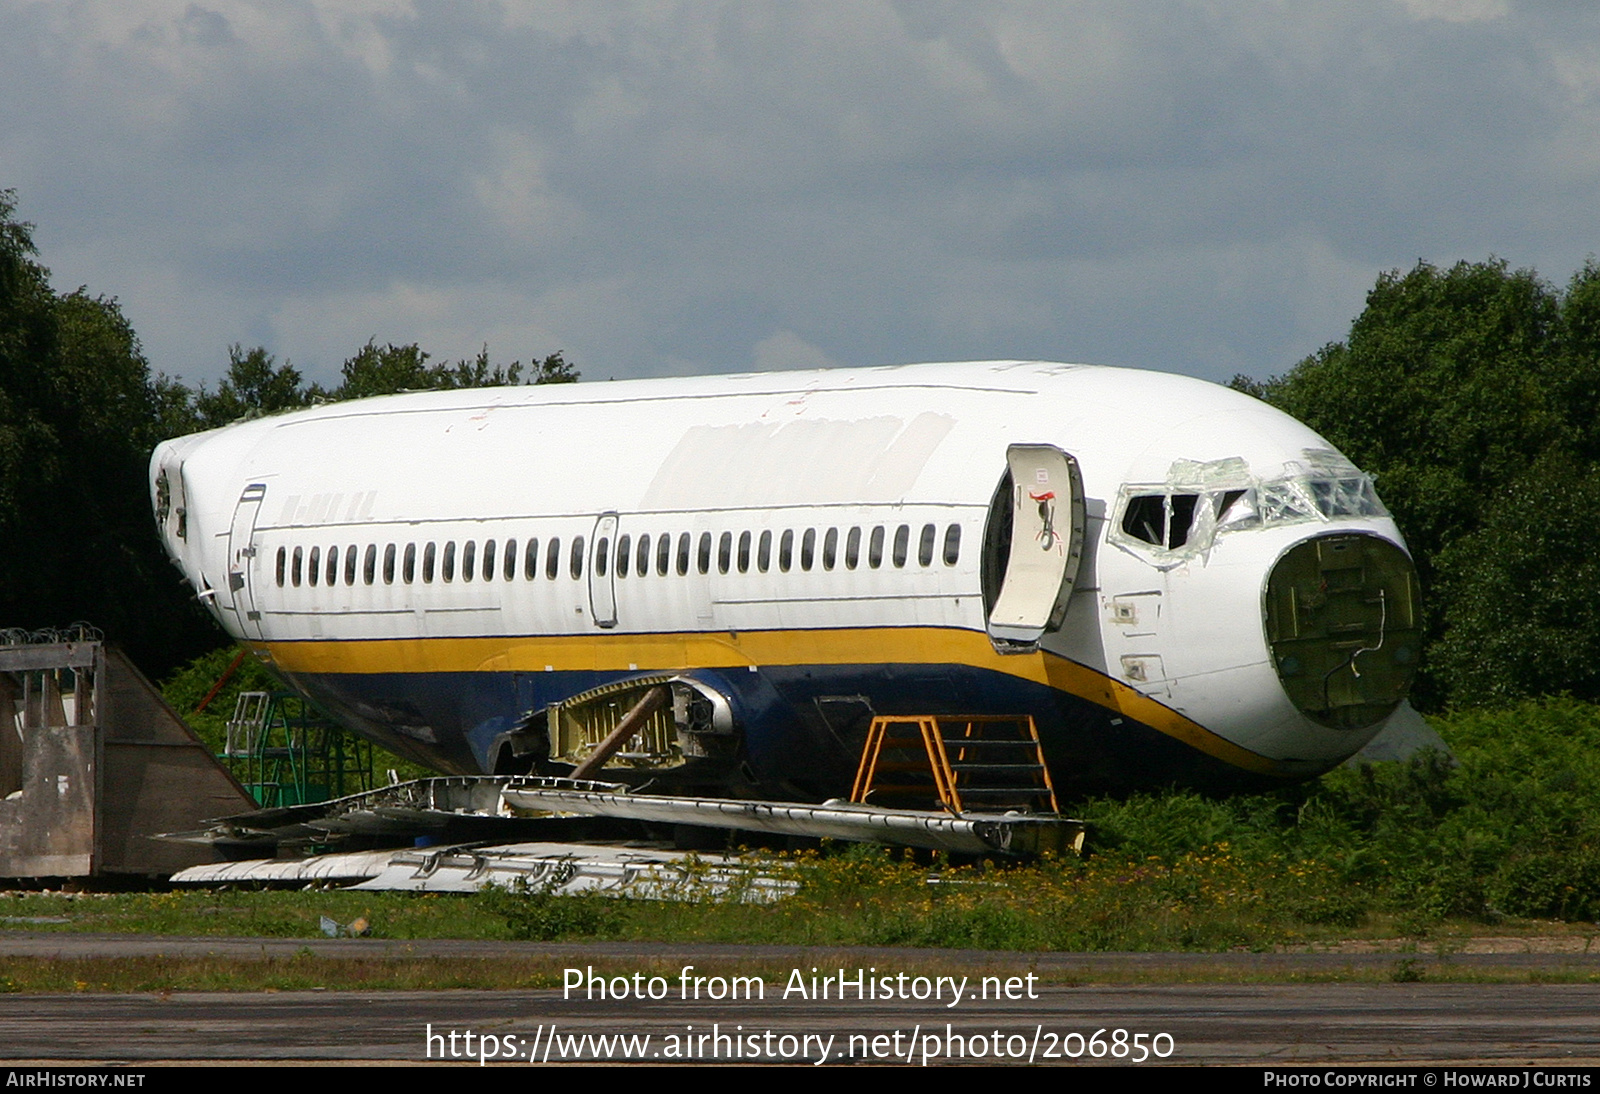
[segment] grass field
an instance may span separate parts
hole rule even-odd
[[[0,929],[312,938],[323,915],[343,923],[364,916],[378,937],[854,945],[1032,951],[1189,951],[1266,950],[1372,938],[1439,946],[1480,933],[1600,935],[1600,792],[1600,710],[1557,699],[1501,711],[1464,713],[1435,721],[1456,760],[1428,752],[1407,763],[1341,769],[1316,782],[1270,794],[1212,799],[1181,790],[1075,803],[1074,811],[1094,825],[1090,852],[1082,859],[958,866],[864,845],[769,861],[769,869],[793,873],[802,885],[797,895],[770,907],[710,898],[684,903],[496,891],[470,897],[384,893],[199,891],[104,894],[12,894],[0,899]],[[425,963],[361,971],[356,964],[334,979],[353,986],[374,975],[393,983],[449,984],[451,975]],[[0,987],[49,982],[60,986],[66,973],[26,972],[12,961]],[[285,985],[332,975],[320,962],[315,970],[287,965],[272,972]],[[477,985],[535,973],[485,967],[467,976]],[[238,972],[192,969],[199,982],[223,982]],[[110,978],[131,985],[145,972]]]

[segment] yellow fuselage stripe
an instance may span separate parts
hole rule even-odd
[[[397,674],[454,672],[631,671],[686,671],[693,668],[874,664],[957,664],[1025,679],[1085,699],[1163,733],[1238,768],[1260,774],[1280,774],[1276,761],[1230,742],[1178,712],[1084,665],[1046,652],[1006,655],[996,653],[985,634],[952,628],[910,627],[744,632],[681,633],[293,641],[256,643],[282,671],[294,674]]]

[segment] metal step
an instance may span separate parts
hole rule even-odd
[[[851,799],[863,803],[872,798],[881,803],[893,798],[936,804],[959,815],[963,809],[963,798],[992,801],[1003,800],[1052,813],[1059,810],[1031,716],[926,716],[876,717],[869,729]],[[903,774],[910,771],[926,771],[929,781],[912,785],[901,782],[886,785],[878,780],[879,773]],[[904,754],[921,752],[917,760],[908,760]],[[907,726],[916,726],[917,736],[907,734]]]

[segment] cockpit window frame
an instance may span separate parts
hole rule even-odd
[[[1161,563],[1174,563],[1210,551],[1219,536],[1254,529],[1304,523],[1390,518],[1390,514],[1377,495],[1373,478],[1330,449],[1306,449],[1299,460],[1286,461],[1280,473],[1267,478],[1254,476],[1243,459],[1236,457],[1204,463],[1182,460],[1174,462],[1167,482],[1124,484],[1119,490],[1107,535],[1108,541]]]

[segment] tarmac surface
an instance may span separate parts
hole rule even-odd
[[[478,1059],[556,1064],[570,1062],[1021,1063],[1078,1065],[1116,1063],[1281,1066],[1381,1064],[1404,1065],[1593,1066],[1600,1063],[1600,983],[1429,982],[1429,976],[1580,979],[1600,975],[1600,958],[1580,940],[1539,948],[1519,939],[1477,948],[1522,952],[1249,954],[1030,954],[953,951],[613,943],[592,945],[446,941],[247,939],[77,935],[0,931],[0,955],[37,957],[204,956],[456,957],[542,955],[568,960],[579,970],[603,956],[610,972],[637,960],[640,977],[594,989],[513,991],[299,992],[0,995],[4,1063],[478,1063]],[[734,961],[774,961],[795,971],[756,988],[734,982]],[[1184,978],[1249,981],[1267,974],[1288,980],[1362,974],[1381,982],[1181,983]]]

